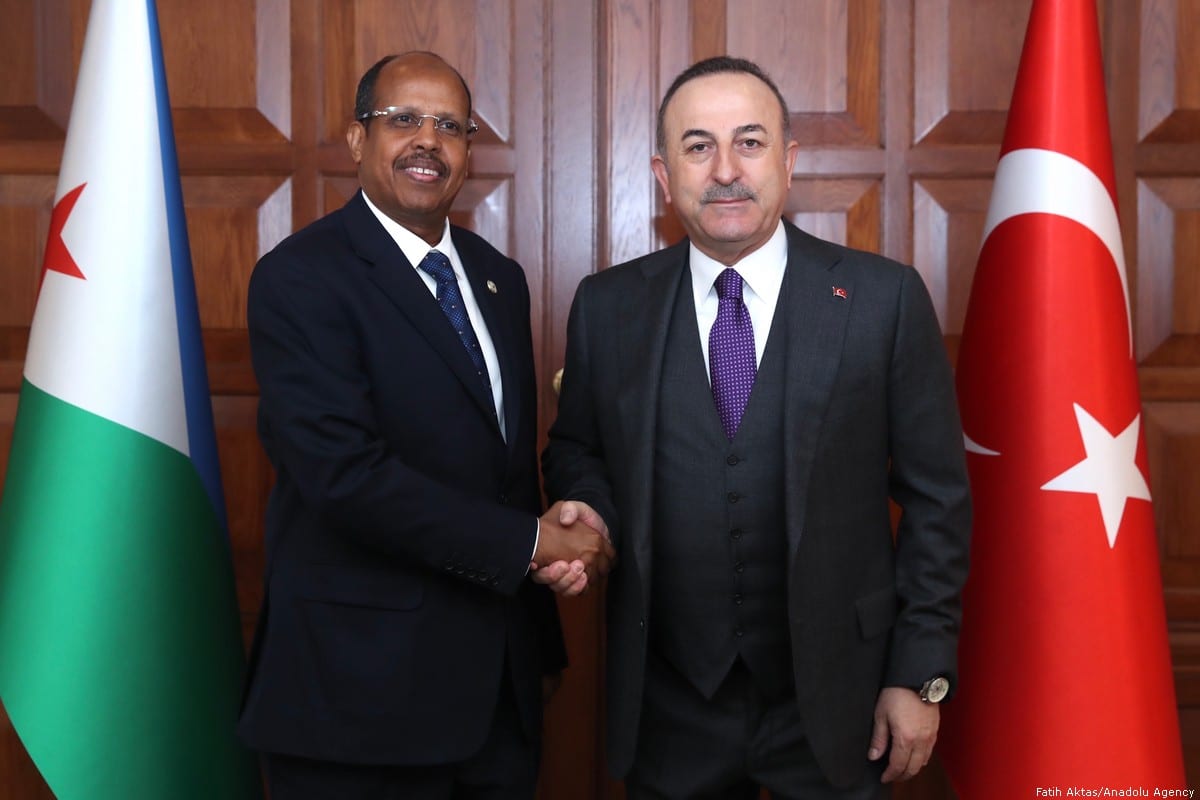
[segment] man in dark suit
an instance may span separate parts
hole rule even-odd
[[[536,467],[536,403],[528,292],[522,268],[474,234],[448,224],[447,213],[465,178],[472,132],[470,93],[459,73],[433,53],[407,53],[377,62],[361,80],[347,137],[363,190],[341,209],[294,234],[261,259],[250,282],[248,312],[252,357],[261,392],[259,421],[262,443],[278,475],[267,510],[265,593],[239,730],[247,743],[263,752],[273,798],[530,798],[534,794],[544,681],[551,684],[566,662],[553,595],[527,578],[531,562],[574,564],[582,580],[606,570],[611,549],[600,534],[582,525],[562,527],[557,507],[542,518]]]
[[[690,237],[679,244],[588,277],[580,284],[570,316],[559,411],[542,461],[548,495],[590,506],[607,524],[621,559],[608,585],[608,759],[631,798],[755,798],[764,786],[777,798],[873,798],[889,794],[888,782],[913,776],[931,756],[941,701],[954,683],[961,589],[967,570],[970,508],[961,434],[951,376],[934,311],[919,275],[911,267],[814,238],[781,218],[799,145],[791,139],[786,104],[771,80],[752,62],[722,57],[697,63],[678,77],[660,105],[654,174]],[[902,510],[893,541],[888,497]]]

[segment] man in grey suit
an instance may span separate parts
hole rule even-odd
[[[776,798],[872,798],[889,795],[891,781],[912,777],[928,762],[936,737],[940,703],[953,688],[961,590],[967,571],[970,501],[952,379],[931,300],[912,267],[814,238],[781,218],[799,145],[791,139],[786,104],[770,78],[749,61],[722,56],[697,63],[677,77],[660,106],[654,174],[689,235],[686,241],[584,279],[572,306],[559,411],[542,462],[549,499],[569,499],[594,527],[606,526],[621,559],[608,585],[608,757],[615,776],[625,778],[629,798],[755,798],[763,786]],[[583,585],[554,564],[534,577],[569,593]],[[902,510],[894,538],[888,498]]]

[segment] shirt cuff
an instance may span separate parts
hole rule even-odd
[[[535,536],[533,548],[528,562],[533,563],[533,558],[537,551],[537,548],[540,536],[540,519],[535,517]],[[526,576],[529,573],[529,569],[527,568]]]

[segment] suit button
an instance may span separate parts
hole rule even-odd
[[[509,499],[506,494],[501,494],[498,499],[498,502],[502,505],[508,505]]]
[[[740,461],[739,457],[735,455],[729,455],[726,460],[727,464],[730,466],[736,466]]]
[[[730,503],[736,503],[740,500],[741,496],[738,492],[728,492],[727,498]]]
[[[744,635],[744,630],[739,627],[735,629],[735,636],[741,639]]]
[[[743,535],[743,531],[740,529],[733,529],[730,533],[731,538],[735,540],[740,540]]]
[[[734,569],[736,573],[740,574],[744,572],[744,566],[745,566],[743,562],[739,562],[735,564]]]
[[[744,597],[741,593],[737,593],[733,595],[733,600],[736,605],[742,605],[744,601]]]
[[[644,618],[639,620],[639,629],[644,630],[645,630],[645,622]]]

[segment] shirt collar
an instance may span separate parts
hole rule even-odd
[[[385,214],[363,192],[362,196],[367,206],[381,223],[385,230],[391,237],[414,268],[418,266],[431,249],[436,249],[448,257],[456,272],[459,259],[450,234],[450,224],[448,218],[444,221],[442,236],[438,244],[432,246],[426,241]]]
[[[787,238],[782,218],[772,236],[761,246],[731,266],[736,269],[743,279],[747,288],[761,299],[772,301],[778,296],[782,283],[787,260]],[[714,284],[716,279],[726,266],[701,252],[694,243],[689,243],[689,262],[693,281],[694,301],[698,308],[711,293],[715,291]]]

